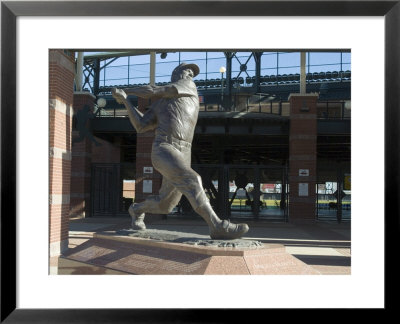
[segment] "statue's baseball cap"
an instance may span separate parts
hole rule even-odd
[[[176,74],[185,69],[189,69],[188,68],[192,70],[194,74],[194,77],[198,75],[200,71],[199,67],[195,64],[191,63],[190,64],[184,63],[182,63],[174,69],[172,73],[172,75]]]

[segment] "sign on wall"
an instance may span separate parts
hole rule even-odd
[[[143,173],[146,174],[152,174],[153,172],[153,167],[144,167],[143,169]]]
[[[143,180],[143,193],[152,193],[152,180]]]
[[[306,196],[310,195],[308,193],[308,183],[299,183],[299,190],[298,195],[301,196]]]
[[[299,169],[299,176],[309,176],[309,169]]]

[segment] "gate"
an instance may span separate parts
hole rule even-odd
[[[128,213],[128,208],[133,201],[135,196],[135,164],[131,163],[113,163],[109,164],[93,163],[91,170],[91,216],[126,216]]]
[[[203,181],[203,186],[212,206],[221,219],[234,218],[245,218],[282,221],[287,221],[288,217],[288,200],[287,167],[274,167],[259,165],[193,165],[193,169],[197,171],[201,176]]]
[[[92,167],[92,189],[91,187],[92,216],[115,216],[117,212],[117,208],[119,199],[119,189],[118,191],[119,173],[120,169],[118,164],[93,164]]]
[[[340,168],[329,174],[325,174],[319,170],[317,188],[317,219],[321,221],[335,221],[339,222],[351,220],[351,195],[350,174],[344,173]]]

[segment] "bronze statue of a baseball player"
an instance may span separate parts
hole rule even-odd
[[[173,70],[171,78],[171,83],[165,86],[153,86],[149,85],[135,88],[121,89],[113,88],[112,93],[117,101],[124,104],[127,109],[130,120],[138,133],[155,129],[155,139],[152,146],[151,158],[154,168],[160,172],[163,177],[162,185],[158,195],[149,196],[146,200],[140,203],[133,203],[128,210],[132,218],[132,228],[139,230],[147,229],[144,222],[145,213],[168,214],[180,201],[182,194],[186,196],[193,208],[208,224],[211,239],[234,239],[242,237],[249,229],[248,224],[234,224],[227,220],[222,220],[216,215],[211,206],[203,188],[201,178],[191,167],[191,146],[198,117],[199,109],[199,100],[197,90],[192,78],[199,74],[199,69],[198,65],[182,63]],[[127,95],[133,95],[144,98],[158,98],[143,115],[127,99]]]

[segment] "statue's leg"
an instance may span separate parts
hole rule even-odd
[[[136,203],[132,204],[129,208],[129,213],[132,219],[132,228],[142,230],[146,229],[144,221],[145,215],[146,213],[159,214],[166,214],[170,213],[173,209],[179,202],[182,195],[167,179],[163,178],[162,185],[158,195],[152,195],[146,198],[146,200],[140,203]]]
[[[172,181],[173,183],[188,199],[195,212],[199,214],[208,224],[210,232],[210,237],[213,239],[236,239],[242,237],[249,229],[248,224],[234,224],[227,220],[221,220],[214,211],[205,193],[200,176],[195,171],[190,168],[190,169],[181,170],[182,177],[177,176]]]
[[[203,188],[201,178],[190,166],[190,149],[185,151],[182,147],[180,151],[167,144],[162,144],[152,155],[153,165],[163,176],[174,187],[184,194],[189,201],[192,207],[208,224],[211,238],[216,239],[233,239],[242,237],[249,229],[247,224],[233,224],[226,220],[221,220],[216,214],[212,208]]]

